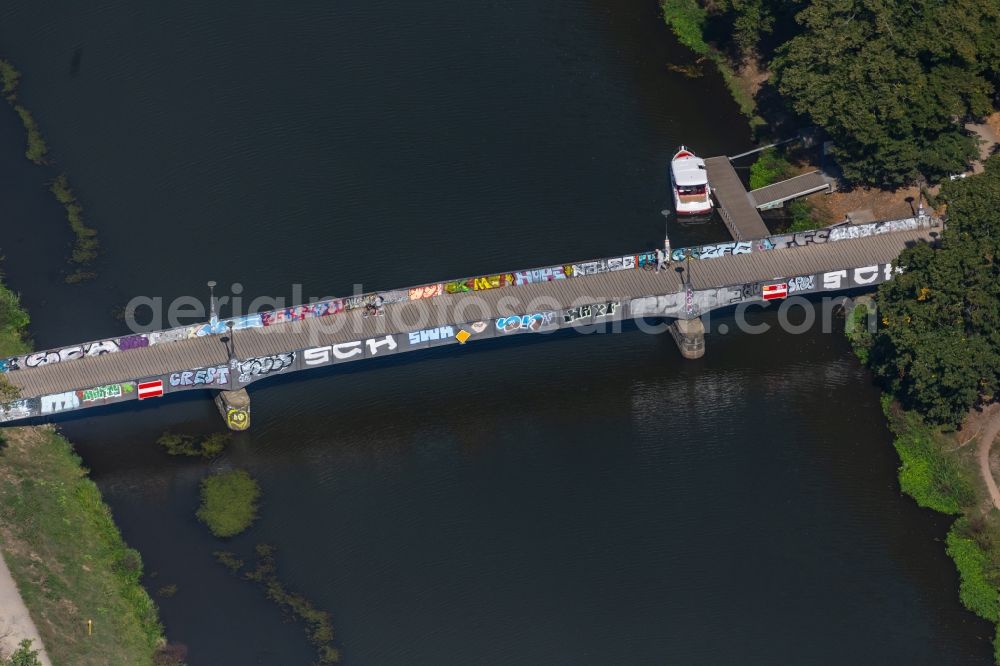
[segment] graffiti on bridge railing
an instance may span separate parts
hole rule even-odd
[[[59,349],[0,359],[0,372],[7,372],[111,353],[141,349],[153,345],[211,335],[225,335],[231,323],[233,330],[267,327],[282,323],[329,316],[375,304],[389,304],[422,299],[444,297],[450,294],[542,283],[616,271],[653,268],[656,262],[655,252],[650,251],[574,263],[480,276],[413,287],[406,289],[375,292],[344,298],[327,299],[307,304],[159,331],[140,333],[70,346]],[[938,224],[934,219],[905,218],[858,225],[837,226],[790,234],[775,235],[762,239],[711,244],[672,250],[671,261],[708,260],[757,252],[787,249],[910,230]]]

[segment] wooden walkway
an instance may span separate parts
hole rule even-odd
[[[765,237],[770,233],[727,156],[705,158],[705,163],[708,179],[715,196],[721,217],[735,240],[739,241]]]
[[[364,317],[361,309],[349,310],[326,317],[310,318],[235,331],[236,357],[246,360],[327,345],[466,322],[490,322],[496,318],[550,310],[555,311],[603,301],[619,301],[627,308],[629,299],[680,293],[684,283],[673,269],[658,272],[636,268],[503,288],[478,290],[384,305],[384,317]],[[846,269],[884,265],[895,260],[902,249],[929,237],[930,229],[909,226],[902,231],[875,231],[860,238],[837,231],[844,239],[833,238],[833,229],[788,236],[787,246],[769,251],[741,250],[736,243],[701,247],[701,260],[684,262],[695,290],[805,276]],[[136,349],[29,367],[4,374],[28,398],[157,377],[185,370],[227,365],[227,349],[218,335],[206,335]],[[705,249],[723,248],[720,255],[709,260]]]
[[[777,183],[753,190],[749,194],[756,208],[762,210],[779,206],[783,203],[798,197],[825,190],[830,191],[832,187],[832,179],[817,170],[788,179]]]

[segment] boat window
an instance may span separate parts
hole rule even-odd
[[[680,195],[697,195],[705,193],[705,185],[698,185],[696,186],[682,186],[677,188]]]

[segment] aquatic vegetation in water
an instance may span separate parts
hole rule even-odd
[[[159,445],[164,448],[169,455],[178,455],[196,457],[210,458],[220,454],[231,440],[231,433],[214,433],[205,437],[200,437],[189,435],[181,435],[169,432],[165,432],[158,440]]]
[[[232,470],[207,477],[201,482],[201,505],[196,513],[197,517],[206,524],[214,535],[220,537],[229,537],[240,533],[247,529],[257,517],[257,501],[260,495],[259,484],[244,470]]]
[[[284,610],[306,625],[306,632],[310,641],[317,649],[318,663],[323,664],[340,662],[340,652],[333,644],[333,629],[330,614],[318,609],[307,599],[298,593],[289,592],[279,580],[277,575],[276,548],[269,544],[258,544],[255,548],[257,558],[255,568],[244,573],[244,579],[260,584],[267,593],[267,597],[276,603]],[[236,574],[245,564],[232,553],[227,551],[215,552],[216,559]]]
[[[70,226],[76,238],[70,260],[77,265],[86,265],[90,263],[96,258],[99,246],[96,231],[85,224],[82,216],[83,208],[76,198],[69,184],[65,174],[61,174],[51,183],[50,190],[56,198],[65,208]],[[78,271],[72,276],[85,276],[93,274]],[[82,278],[78,278],[72,281],[77,283]]]

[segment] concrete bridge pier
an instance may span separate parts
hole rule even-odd
[[[235,391],[220,391],[215,397],[215,402],[229,429],[236,431],[243,431],[248,429],[250,424],[250,400],[247,390],[243,388]]]
[[[700,318],[696,317],[691,319],[679,319],[672,322],[669,326],[669,330],[675,341],[683,357],[687,359],[699,359],[705,354],[705,344],[704,337],[705,331],[703,322]]]

